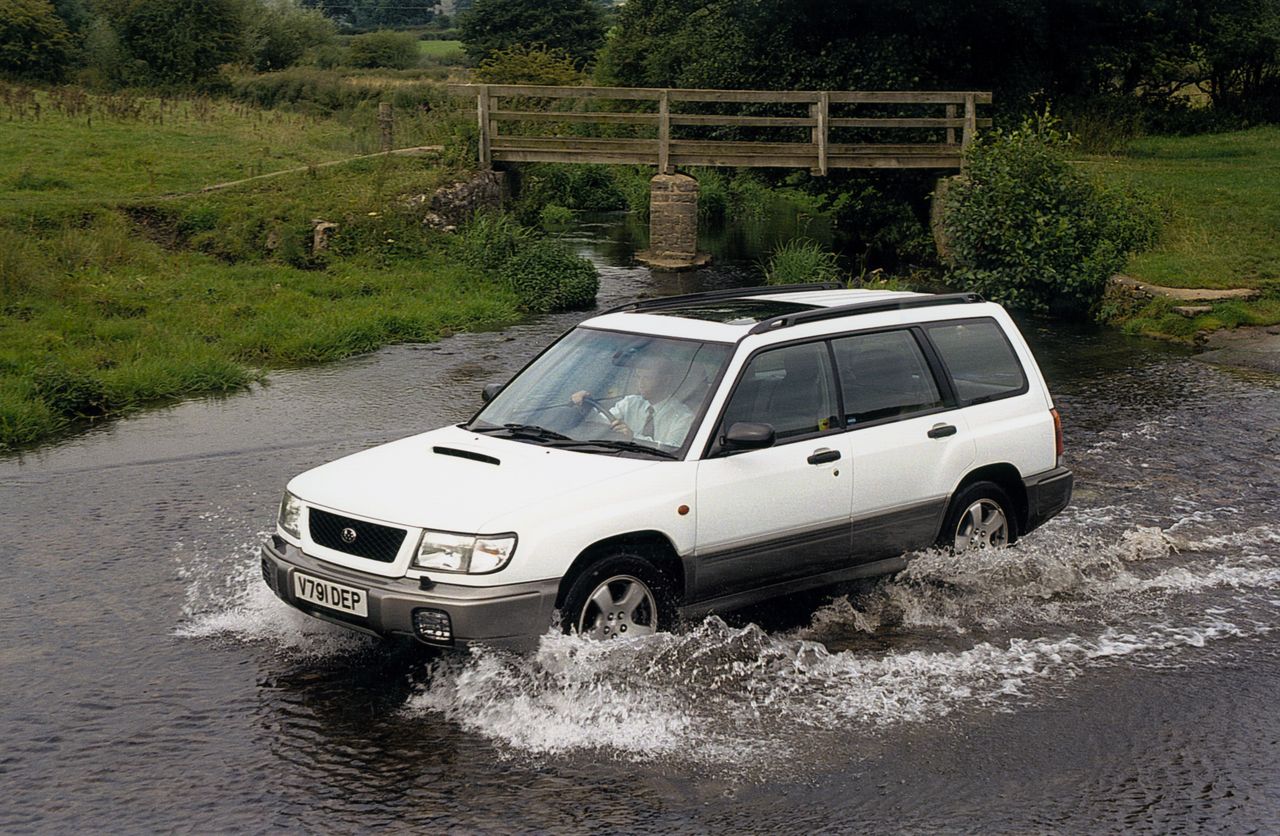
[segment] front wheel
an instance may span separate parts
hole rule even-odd
[[[561,627],[567,633],[575,633],[595,639],[608,639],[651,634],[660,629],[668,629],[673,625],[675,609],[668,580],[653,564],[641,557],[629,554],[617,554],[605,558],[591,565],[575,579],[565,598]]]
[[[1017,533],[1012,503],[1003,488],[992,482],[977,482],[967,487],[956,495],[953,499],[938,542],[939,547],[949,548],[958,553],[975,548],[997,548],[1009,545],[1016,539]]]

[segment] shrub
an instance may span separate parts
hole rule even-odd
[[[53,80],[61,79],[71,55],[72,45],[67,27],[48,0],[0,0],[0,71],[18,75]]]
[[[244,23],[241,4],[236,0],[132,0],[128,3],[110,7],[108,14],[120,47],[129,60],[123,71],[126,82],[170,86],[198,85],[215,78],[221,65],[241,57],[244,46]]]
[[[538,313],[583,308],[593,304],[599,287],[598,273],[591,262],[578,256],[566,244],[548,239],[538,239],[526,244],[501,267],[500,279],[516,294],[522,308]]]
[[[818,242],[807,239],[792,239],[774,250],[765,263],[764,272],[767,284],[777,285],[824,281],[841,281],[837,255],[823,248]]]
[[[348,50],[348,63],[352,66],[362,68],[381,68],[406,69],[415,66],[420,58],[416,39],[411,33],[386,30],[379,30],[373,32],[357,35],[352,38]]]
[[[307,51],[320,49],[332,43],[336,34],[336,26],[318,10],[301,8],[290,0],[266,0],[260,8],[255,9],[248,36],[251,61],[255,69],[260,72],[279,70],[297,63]]]
[[[541,44],[533,45],[517,44],[508,48],[495,51],[482,61],[473,75],[475,80],[483,83],[551,85],[556,86],[574,86],[583,84],[587,77],[577,69],[570,54],[565,49],[549,48]]]
[[[1154,244],[1159,232],[1160,216],[1144,199],[1120,186],[1097,184],[1073,169],[1064,157],[1071,138],[1057,130],[1056,121],[1047,115],[1027,120],[1017,130],[993,132],[969,147],[966,174],[954,182],[944,197],[944,226],[953,259],[952,278],[964,287],[1001,302],[1030,311],[1079,316],[1092,312],[1101,300],[1109,278],[1124,267],[1130,253]]]
[[[526,166],[522,172],[519,189],[519,200],[515,210],[524,222],[531,224],[539,222],[541,209],[550,203],[578,211],[610,211],[628,208],[628,199],[620,184],[620,177],[606,165],[541,164]]]
[[[455,246],[458,257],[465,263],[484,271],[496,271],[532,238],[532,233],[514,220],[511,216],[499,213],[479,212],[461,229],[455,240]]]
[[[552,49],[560,48],[568,52],[575,66],[581,67],[591,60],[604,41],[604,24],[597,4],[591,0],[475,0],[470,10],[461,16],[461,35],[469,60],[476,65],[494,52],[509,49],[518,44],[541,44]]]
[[[572,223],[574,219],[573,211],[563,206],[556,204],[549,204],[544,206],[539,215],[539,223],[545,229],[553,229],[565,227]]]

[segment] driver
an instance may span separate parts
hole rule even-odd
[[[681,447],[693,421],[693,414],[681,401],[673,397],[679,381],[675,364],[667,358],[651,355],[640,361],[634,377],[637,393],[622,397],[608,412],[612,418],[611,429],[629,440],[647,441],[673,448]],[[584,391],[575,392],[570,400],[580,408],[591,393]]]

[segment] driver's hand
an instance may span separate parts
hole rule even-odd
[[[622,419],[615,419],[610,426],[611,430],[623,436],[628,440],[633,439],[633,431]]]
[[[581,406],[585,398],[589,397],[589,392],[585,390],[581,390],[571,394],[571,402],[576,406]]]

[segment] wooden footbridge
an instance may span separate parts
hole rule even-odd
[[[486,169],[497,163],[545,162],[648,165],[656,167],[651,200],[651,250],[673,254],[673,263],[692,258],[696,233],[697,181],[674,172],[679,168],[720,166],[805,169],[821,177],[834,169],[961,169],[964,150],[992,120],[978,117],[978,106],[992,103],[990,91],[764,91],[473,84],[453,86],[455,94],[474,96],[479,129],[479,163]],[[670,226],[669,219],[687,214],[691,202],[695,219]]]

